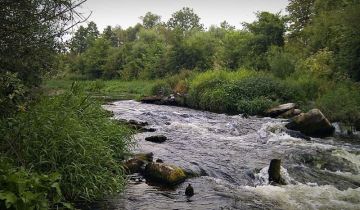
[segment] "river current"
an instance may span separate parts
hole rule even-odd
[[[154,152],[154,159],[160,158],[166,163],[174,164],[200,176],[188,179],[183,183],[172,189],[147,184],[144,179],[137,175],[130,177],[125,192],[109,200],[107,206],[111,209],[143,209],[150,210],[155,209],[219,209],[360,209],[360,141],[332,137],[323,139],[313,138],[309,141],[289,136],[282,130],[287,120],[253,117],[245,118],[240,115],[231,116],[179,107],[144,104],[134,101],[119,101],[104,106],[104,108],[113,112],[115,119],[132,120],[149,123],[148,128],[155,128],[155,132],[136,133],[134,137],[137,143],[134,152]],[[282,159],[281,173],[287,184],[282,186],[269,185],[267,175],[267,168],[271,159]],[[145,137],[154,135],[164,135],[168,138],[164,143],[158,144],[146,141]],[[189,182],[194,187],[195,195],[189,199],[183,194]]]

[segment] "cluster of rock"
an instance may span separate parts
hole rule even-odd
[[[296,108],[296,104],[292,103],[284,104],[275,107],[270,109],[265,112],[267,116],[271,117],[275,117],[284,118],[290,119],[290,122],[285,127],[292,130],[298,131],[308,136],[315,137],[325,137],[330,136],[334,133],[335,129],[330,122],[319,109],[313,109],[304,114],[301,110]]]
[[[148,124],[147,122],[142,122],[134,120],[118,120],[119,122],[127,125],[131,128],[139,132],[154,132],[157,130],[153,128],[147,128]]]
[[[172,94],[168,96],[148,96],[141,99],[140,102],[144,103],[162,105],[179,106],[183,106],[186,104],[185,99],[186,97],[183,96],[179,94]]]
[[[180,183],[184,181],[187,177],[186,173],[184,170],[177,166],[165,163],[162,161],[158,160],[155,162],[153,162],[153,153],[148,153],[144,154],[139,154],[135,155],[130,159],[124,162],[124,167],[127,174],[139,173],[143,175],[147,179],[156,182],[160,184],[169,185],[175,185]]]

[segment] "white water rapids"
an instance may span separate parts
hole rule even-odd
[[[189,171],[194,172],[202,176],[188,179],[182,184],[173,189],[164,189],[146,184],[140,177],[131,180],[123,194],[109,200],[109,209],[240,209],[360,209],[360,142],[356,143],[334,138],[321,139],[313,138],[309,141],[291,137],[280,130],[286,121],[278,119],[251,117],[247,119],[239,115],[231,116],[189,109],[180,107],[162,106],[141,103],[133,101],[118,101],[103,107],[113,112],[116,119],[133,120],[150,123],[147,127],[157,129],[152,133],[148,132],[135,134],[138,145],[134,152],[154,152],[154,159],[160,158],[166,163],[175,164]],[[282,176],[288,184],[283,186],[271,186],[267,180],[267,169],[270,159],[282,159]],[[159,134],[167,136],[168,140],[160,144],[144,141],[145,137]],[[189,201],[184,195],[184,191],[189,182],[195,188],[195,194]]]

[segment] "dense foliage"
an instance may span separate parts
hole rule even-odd
[[[278,103],[293,101],[298,103],[305,110],[319,106],[334,121],[340,121],[352,124],[359,122],[359,88],[357,83],[360,79],[359,74],[359,27],[355,26],[359,19],[359,1],[335,0],[290,0],[287,9],[289,15],[283,16],[266,12],[258,12],[256,21],[249,23],[243,23],[243,30],[237,30],[225,21],[218,26],[212,26],[206,30],[201,24],[199,17],[188,7],[174,13],[168,21],[162,22],[160,16],[149,12],[141,19],[143,23],[127,29],[107,27],[97,40],[88,42],[89,49],[79,54],[67,53],[63,61],[67,75],[79,75],[83,78],[94,79],[98,78],[127,80],[165,78],[152,89],[153,93],[162,94],[171,92],[189,94],[190,100],[188,102],[190,106],[218,112],[260,114],[268,107]],[[257,71],[248,79],[235,79],[232,70],[241,74]],[[342,105],[334,106],[336,95],[345,90],[347,94],[342,94]],[[183,72],[190,72],[185,78]]]
[[[109,120],[106,112],[101,108],[100,104],[83,93],[75,84],[71,90],[59,96],[47,97],[30,107],[28,111],[20,113],[10,119],[1,123],[1,128],[0,132],[2,137],[0,142],[1,154],[14,160],[15,164],[43,174],[61,173],[60,185],[64,195],[69,200],[75,200],[84,199],[88,200],[98,198],[119,191],[124,184],[123,174],[120,162],[126,156],[130,141],[130,133],[127,128]]]
[[[128,129],[111,121],[98,102],[85,95],[76,86],[62,95],[50,97],[43,94],[40,86],[43,79],[52,74],[55,67],[64,64],[57,59],[67,57],[60,54],[65,48],[63,37],[72,27],[85,20],[75,9],[87,0],[62,0],[58,1],[42,0],[26,0],[22,1],[0,1],[0,144],[0,209],[53,209],[72,208],[67,201],[84,200],[90,201],[120,191],[124,183],[121,161],[127,153],[131,143],[130,133]],[[98,34],[95,23],[90,23],[86,30],[81,29],[76,36],[81,38],[71,44],[72,53],[80,54],[90,49],[90,45],[82,45],[92,42],[99,42],[96,46],[105,46],[101,41],[96,40]],[[103,65],[102,59],[96,59],[86,66],[94,77],[98,75],[97,68]],[[106,56],[106,48],[99,50],[94,50],[88,55],[88,59],[100,56]],[[95,83],[92,88],[96,89],[101,88],[101,83]],[[83,35],[87,39],[81,39]]]

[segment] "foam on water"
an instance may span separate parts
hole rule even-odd
[[[332,186],[328,185],[322,186],[315,186],[303,184],[296,184],[298,185],[277,186],[273,186],[269,185],[254,187],[245,187],[246,190],[252,191],[265,198],[271,200],[278,203],[280,208],[285,209],[332,209],[336,210],[341,209],[359,209],[360,197],[360,188],[352,189],[341,191]]]
[[[125,195],[111,201],[121,209],[183,209],[359,209],[360,203],[360,158],[359,147],[354,147],[352,143],[343,143],[335,138],[325,139],[313,138],[309,141],[292,137],[285,132],[284,127],[286,121],[278,119],[251,117],[246,119],[239,115],[231,116],[177,107],[143,104],[133,101],[120,101],[103,107],[114,112],[114,119],[134,120],[149,123],[149,127],[156,128],[155,133],[138,133],[133,137],[138,141],[138,146],[134,152],[154,152],[154,159],[159,158],[165,162],[177,165],[188,171],[203,175],[188,180],[174,189],[166,190],[143,183],[139,184],[128,184]],[[270,159],[282,159],[281,176],[288,185],[281,187],[269,185],[268,178],[268,167]],[[156,144],[144,140],[146,136],[162,134],[168,137],[167,141],[161,144]],[[189,182],[194,186],[196,193],[190,203],[184,197],[184,189]]]

